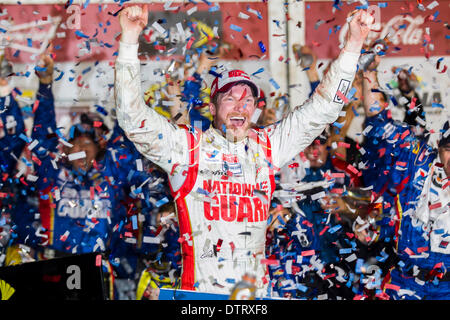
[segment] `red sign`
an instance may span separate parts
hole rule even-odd
[[[50,17],[61,17],[61,22],[56,30],[53,43],[56,62],[71,61],[115,60],[115,54],[117,50],[120,30],[117,14],[122,7],[116,4],[91,4],[84,8],[78,5],[73,5],[67,8],[59,3],[52,5],[5,5],[0,8],[0,20],[7,20],[12,19],[14,26],[25,25],[35,21],[44,22]],[[220,37],[219,41],[225,42],[231,45],[231,49],[225,59],[257,59],[265,55],[268,59],[268,52],[262,53],[259,42],[268,47],[268,22],[267,3],[259,2],[213,3],[209,6],[205,3],[172,3],[168,9],[165,3],[148,3],[149,11],[154,12],[169,12],[173,13],[186,12],[185,17],[194,17],[196,13],[220,13],[220,19],[217,23]],[[49,24],[29,29],[23,29],[14,32],[22,37],[21,46],[38,47],[49,30]],[[8,54],[8,58],[15,62],[30,62],[32,53],[14,48]],[[5,25],[0,23],[0,40],[5,41],[4,38],[10,34]],[[180,21],[184,28],[189,28],[190,20]],[[155,49],[159,50],[165,46],[157,42]],[[162,52],[160,58],[173,58]],[[164,21],[158,21],[159,25],[164,27]],[[149,19],[149,26],[156,22]],[[151,59],[156,57],[151,55]],[[214,28],[214,25],[208,27]]]
[[[441,56],[450,54],[450,43],[448,37],[449,31],[444,25],[450,14],[450,1],[438,1],[422,1],[422,11],[418,7],[419,1],[398,1],[370,2],[369,10],[378,21],[378,29],[370,33],[368,43],[387,36],[391,43],[386,56],[394,57],[399,56]],[[360,2],[349,5],[340,0],[338,7],[334,6],[335,1],[307,1],[305,5],[306,43],[313,48],[319,59],[335,58],[340,51],[339,46],[344,40],[347,32],[346,18],[349,13],[361,6]]]

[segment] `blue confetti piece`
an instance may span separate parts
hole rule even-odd
[[[432,103],[432,107],[436,107],[444,109],[444,106],[442,104],[436,103]]]
[[[341,129],[342,129],[342,128],[344,124],[345,123],[341,123],[335,122],[334,121],[333,126],[338,128]]]
[[[347,99],[351,100],[356,92],[357,91],[356,88],[352,87],[349,92],[347,96]]]
[[[18,88],[14,88],[13,91],[17,93],[18,95],[22,95],[22,93]]]
[[[220,8],[217,4],[214,6],[209,8],[208,11],[210,12],[214,12],[219,10]]]
[[[382,8],[386,8],[388,4],[385,2],[381,3],[378,3],[378,7]]]
[[[357,260],[355,268],[355,272],[358,273],[362,273],[362,270],[361,270],[363,266],[364,262],[364,260],[362,259],[357,259]]]
[[[167,197],[165,197],[161,199],[156,202],[156,205],[158,208],[166,203],[170,202],[169,201]]]
[[[28,47],[32,47],[32,39],[31,38],[27,38],[27,43]]]
[[[86,1],[83,5],[83,9],[87,9],[86,8],[89,4],[90,0],[86,0]]]
[[[27,136],[22,133],[19,135],[19,139],[20,138],[26,142],[28,143],[32,140],[31,139],[27,137]]]
[[[55,77],[54,81],[58,81],[61,80],[64,74],[64,73],[62,70],[60,74],[56,79]]]
[[[236,25],[232,24],[230,25],[230,29],[235,30],[233,31],[241,32],[242,30],[242,28]]]
[[[271,84],[275,89],[276,90],[280,89],[280,87],[277,83],[272,77],[269,81]]]
[[[285,221],[281,218],[282,217],[278,215],[277,218],[281,225],[285,225]]]
[[[75,130],[75,126],[73,126],[70,128],[69,135],[70,139],[73,139]]]
[[[329,229],[328,232],[332,234],[339,230],[340,228],[341,230],[341,224],[340,226],[339,224]]]
[[[133,230],[137,230],[138,228],[137,217],[138,216],[135,215],[131,216],[132,228]]]
[[[297,289],[303,292],[305,292],[309,289],[307,287],[299,283],[296,284]]]
[[[89,72],[90,70],[91,72],[91,67],[89,67],[85,69],[82,71],[82,74],[85,74]]]
[[[89,39],[89,36],[86,35],[79,30],[76,30],[75,33],[78,37]]]
[[[39,72],[44,72],[48,69],[45,67],[43,67],[35,66],[35,68],[34,69]]]
[[[259,46],[262,53],[265,53],[266,51],[266,49],[262,41],[260,41],[258,42],[258,46]]]
[[[353,251],[352,250],[351,248],[344,248],[339,250],[339,254],[349,254]]]
[[[98,105],[94,105],[96,108],[97,112],[98,112],[106,116],[108,115],[108,113],[102,106]]]
[[[256,75],[260,73],[264,72],[264,68],[261,68],[259,69],[255,72],[252,74],[252,76]]]
[[[205,190],[201,188],[197,188],[196,192],[207,196],[209,195],[208,191]]]

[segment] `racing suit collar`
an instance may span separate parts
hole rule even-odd
[[[233,145],[237,147],[238,146],[246,144],[248,140],[248,136],[243,139],[239,141],[235,142],[229,140],[224,136],[223,135],[221,131],[216,128],[211,124],[207,132],[213,136],[214,136],[214,140],[220,144],[220,145],[225,146]]]

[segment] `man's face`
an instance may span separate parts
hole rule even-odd
[[[84,136],[80,136],[71,141],[71,144],[74,146],[69,149],[68,154],[80,152],[84,151],[86,153],[86,157],[84,158],[71,161],[72,166],[78,171],[80,169],[87,172],[91,168],[94,161],[97,155],[98,151],[98,147],[90,137]]]
[[[450,178],[450,143],[446,143],[448,144],[443,145],[440,147],[439,148],[439,153],[440,159],[442,163],[444,166],[444,170],[448,178],[449,176]]]
[[[217,102],[217,106],[211,103],[210,106],[210,111],[214,118],[214,124],[215,128],[224,132],[226,129],[226,137],[230,140],[235,141],[239,141],[245,138],[250,127],[253,114],[256,108],[256,99],[253,95],[250,86],[243,84],[237,84],[225,93],[218,93]]]
[[[318,139],[316,139],[311,145],[306,148],[304,152],[306,157],[310,162],[310,166],[314,168],[318,168],[324,165],[326,161],[328,155],[327,144],[325,143],[320,143]]]

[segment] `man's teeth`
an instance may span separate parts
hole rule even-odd
[[[232,117],[229,119],[234,120],[240,120],[245,121],[245,117]]]

